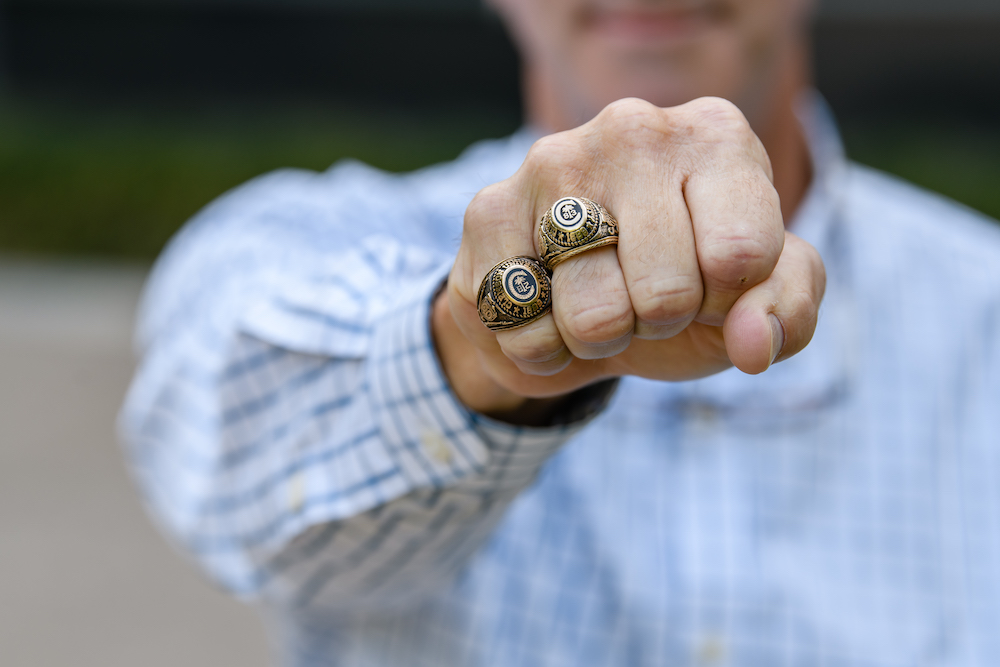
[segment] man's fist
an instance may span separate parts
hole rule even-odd
[[[526,398],[555,397],[607,377],[629,375],[672,381],[702,377],[735,365],[746,373],[764,372],[774,360],[798,353],[812,337],[826,280],[822,263],[814,248],[785,231],[767,153],[739,110],[724,99],[704,98],[667,110],[633,98],[612,103],[585,126],[539,139],[513,177],[482,190],[467,208],[461,246],[448,282],[447,303],[439,298],[433,317],[435,338],[444,368],[460,399],[471,408],[491,414],[515,410]],[[492,265],[515,254],[537,257],[537,226],[544,212],[562,196],[582,196],[603,204],[619,221],[619,245],[585,252],[556,266],[552,281],[552,313],[520,329],[493,333],[479,319],[476,301],[478,287]]]

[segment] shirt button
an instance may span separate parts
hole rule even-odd
[[[448,464],[453,456],[451,450],[443,436],[433,431],[426,431],[421,435],[421,440],[425,450],[433,459],[442,464]]]
[[[718,665],[723,663],[726,658],[726,647],[724,642],[721,637],[711,635],[703,638],[698,647],[696,654],[698,663],[704,665]]]

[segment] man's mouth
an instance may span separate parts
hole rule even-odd
[[[594,7],[585,15],[585,25],[595,35],[626,46],[653,46],[669,42],[682,41],[696,36],[711,25],[719,17],[720,11],[710,3],[690,3],[667,6],[616,8]]]

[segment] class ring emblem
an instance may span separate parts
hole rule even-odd
[[[495,331],[511,329],[524,326],[544,316],[551,310],[551,284],[548,274],[538,261],[530,257],[520,256],[505,259],[493,267],[487,274],[480,286],[477,302],[480,318],[487,327]]]
[[[538,228],[538,246],[542,263],[549,272],[554,271],[555,267],[562,262],[596,248],[617,244],[619,236],[618,222],[604,206],[584,197],[569,196],[558,199],[543,215]]]
[[[520,305],[529,305],[536,300],[539,292],[537,279],[523,266],[514,265],[507,268],[504,272],[502,282],[504,293],[510,300]]]

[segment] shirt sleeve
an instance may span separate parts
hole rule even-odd
[[[603,407],[612,390],[607,386],[591,391],[587,409],[567,425],[536,429],[510,427],[470,412],[453,395],[439,366],[429,328],[429,303],[447,271],[451,258],[383,236],[363,237],[341,252],[327,252],[307,270],[271,259],[281,245],[273,235],[242,254],[204,253],[203,245],[226,246],[227,232],[186,240],[169,254],[145,297],[159,326],[147,327],[141,362],[119,421],[128,456],[148,507],[168,535],[218,583],[242,597],[263,597],[278,604],[321,605],[354,611],[424,595],[443,585],[487,537],[509,503],[531,482],[546,459]],[[155,316],[158,296],[179,304],[169,316]]]

